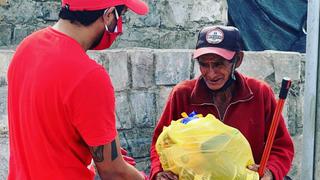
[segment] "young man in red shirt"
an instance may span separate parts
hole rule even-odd
[[[32,34],[23,40],[18,47],[10,65],[8,73],[8,101],[10,156],[8,180],[38,179],[45,180],[52,179],[56,180],[89,179],[94,179],[94,173],[87,168],[93,158],[101,179],[142,179],[146,178],[122,158],[115,123],[115,103],[114,90],[109,76],[103,67],[88,57],[86,51],[90,49],[105,49],[109,47],[118,35],[122,33],[122,16],[128,8],[138,14],[143,15],[148,12],[148,7],[142,0],[62,0],[62,8],[59,15],[60,19],[53,27],[48,27]]]
[[[242,64],[243,54],[240,44],[241,40],[239,31],[235,27],[227,26],[211,26],[202,29],[199,34],[194,57],[198,61],[201,73],[201,76],[196,79],[184,81],[175,86],[170,94],[164,110],[155,129],[151,149],[151,173],[150,178],[153,180],[174,180],[179,178],[170,171],[163,171],[155,146],[158,137],[162,131],[164,126],[169,126],[172,120],[180,119],[182,112],[190,113],[194,111],[205,116],[210,113],[225,123],[240,130],[249,142],[251,146],[255,162],[257,163],[247,168],[257,171],[264,147],[276,105],[274,94],[270,86],[263,82],[244,75],[234,70]],[[267,180],[273,179],[278,180],[283,179],[290,169],[294,153],[294,149],[292,140],[288,132],[282,115],[280,121],[267,165],[267,169],[262,179]]]

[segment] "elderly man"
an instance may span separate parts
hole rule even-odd
[[[109,76],[103,67],[88,57],[86,51],[90,49],[102,50],[110,47],[116,37],[122,33],[122,16],[128,8],[138,14],[143,15],[148,12],[148,7],[143,1],[137,0],[62,0],[62,7],[59,15],[60,19],[54,26],[45,28],[32,34],[22,41],[18,47],[10,65],[8,73],[8,105],[10,144],[9,180],[36,179],[51,180],[58,180],[93,179],[94,173],[87,167],[93,158],[101,179],[143,179],[146,178],[132,166],[124,160],[121,154],[115,123],[115,98],[112,84]]]
[[[189,113],[193,111],[204,115],[212,114],[226,124],[239,129],[249,142],[251,146],[255,162],[258,163],[247,167],[252,170],[257,171],[271,123],[271,122],[276,105],[276,101],[272,90],[266,83],[244,75],[235,70],[241,65],[243,58],[243,53],[241,47],[241,39],[239,31],[235,27],[227,26],[210,26],[202,29],[198,37],[194,58],[198,61],[200,69],[201,76],[196,79],[184,81],[175,86],[170,94],[163,112],[155,129],[151,149],[151,179],[178,179],[177,175],[171,172],[163,171],[159,159],[158,155],[155,149],[155,145],[159,135],[162,131],[164,126],[168,126],[172,120],[176,120],[181,118],[181,113],[185,112]],[[262,179],[267,180],[273,179],[278,180],[283,179],[288,172],[290,168],[294,153],[294,149],[292,140],[286,128],[283,117],[281,117],[279,125],[269,159],[266,170]]]

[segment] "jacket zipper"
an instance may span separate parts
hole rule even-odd
[[[254,97],[253,94],[250,98],[242,100],[235,101],[229,104],[226,109],[222,119],[221,118],[220,112],[219,111],[216,105],[212,103],[209,103],[195,104],[192,105],[198,105],[200,106],[205,105],[210,105],[214,106],[217,112],[218,112],[219,118],[219,120],[220,118],[223,123],[224,121],[224,119],[230,106],[241,102],[246,102],[252,99]]]
[[[240,102],[246,102],[252,99],[254,96],[251,96],[251,97],[247,99],[241,100],[236,101],[229,104],[226,109],[223,117],[222,122],[224,122],[224,119],[230,106]]]

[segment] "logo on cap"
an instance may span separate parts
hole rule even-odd
[[[224,37],[224,34],[222,30],[218,29],[214,29],[212,30],[208,32],[207,31],[206,37],[206,41],[211,44],[217,44],[223,41]]]

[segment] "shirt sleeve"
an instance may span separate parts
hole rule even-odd
[[[159,120],[155,128],[152,140],[150,156],[151,163],[150,176],[150,180],[154,180],[156,176],[157,173],[163,171],[160,160],[159,161],[159,156],[156,150],[156,143],[159,136],[162,132],[164,126],[169,126],[172,120],[176,120],[179,116],[179,112],[178,107],[182,107],[182,105],[179,106],[178,102],[177,104],[177,97],[175,91],[175,87],[171,92],[166,103],[165,107]],[[182,101],[181,99],[180,102]]]
[[[286,174],[287,174],[290,169],[294,154],[294,149],[293,142],[287,129],[283,116],[281,115],[276,133],[267,164],[267,168],[273,173],[275,180],[282,180]],[[269,131],[271,124],[270,120],[274,117],[273,116],[276,106],[276,100],[274,96],[273,92],[271,88],[268,88],[268,92],[266,94],[268,107],[266,113],[266,118],[268,121],[266,126],[268,130],[265,132],[269,132]],[[266,137],[269,135],[267,134],[264,136]]]
[[[115,123],[115,103],[114,90],[109,76],[105,70],[101,67],[93,70],[84,76],[77,84],[70,94],[66,101],[67,108],[70,114],[72,124],[73,124],[79,133],[86,143],[90,146],[96,146],[106,144],[110,142],[115,139],[117,133]]]

